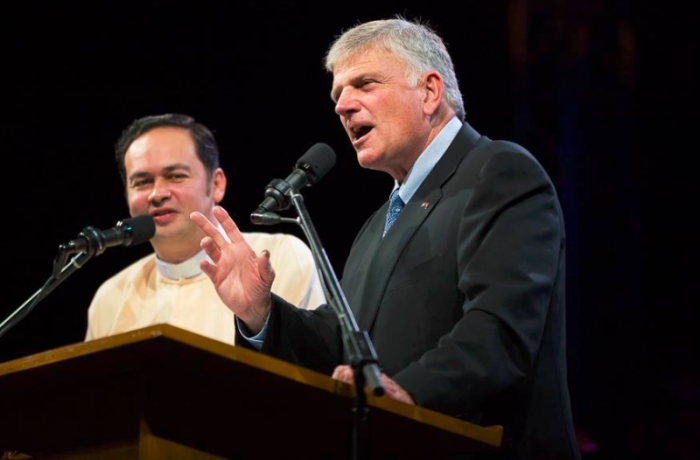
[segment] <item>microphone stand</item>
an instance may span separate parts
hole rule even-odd
[[[367,442],[367,433],[369,410],[364,389],[366,383],[373,395],[382,396],[385,390],[381,382],[378,360],[370,338],[366,331],[361,331],[359,328],[324,248],[307,212],[302,195],[294,188],[290,186],[285,195],[289,196],[298,215],[297,219],[285,218],[259,207],[251,216],[251,222],[260,225],[273,225],[279,223],[295,223],[301,227],[309,242],[316,265],[322,276],[326,290],[330,296],[329,303],[337,315],[341,330],[343,346],[347,360],[353,369],[356,390],[353,407],[352,459],[368,459]],[[289,205],[286,199],[281,209],[287,209]]]
[[[0,325],[0,338],[8,331],[28,315],[38,304],[42,300],[48,296],[51,292],[95,255],[101,254],[104,250],[104,244],[98,231],[93,227],[87,227],[81,232],[80,236],[84,236],[88,243],[87,250],[77,254],[67,263],[68,257],[77,251],[69,244],[61,244],[59,248],[54,261],[52,274],[41,288],[37,291],[18,308],[5,319]]]

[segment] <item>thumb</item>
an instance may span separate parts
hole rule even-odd
[[[271,286],[275,278],[275,273],[270,261],[270,251],[264,250],[256,259],[257,268],[263,281],[264,281],[266,285]]]

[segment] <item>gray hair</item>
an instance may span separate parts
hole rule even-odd
[[[394,19],[373,21],[361,24],[343,33],[331,46],[325,58],[325,68],[332,73],[338,64],[359,53],[368,51],[376,47],[382,47],[405,63],[409,85],[415,87],[423,73],[433,70],[440,74],[444,82],[444,97],[448,105],[454,110],[457,117],[463,121],[465,116],[464,102],[460,91],[451,58],[441,38],[427,26],[398,17]]]

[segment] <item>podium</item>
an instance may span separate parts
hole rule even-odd
[[[13,451],[39,458],[64,459],[161,459],[271,458],[349,459],[352,424],[352,387],[321,374],[243,348],[231,346],[169,325],[158,325],[94,341],[71,345],[0,364],[0,453]],[[502,436],[502,427],[481,427],[422,408],[411,406],[389,399],[368,396],[371,412],[368,426],[370,459],[407,458],[459,458],[459,453],[498,452]]]

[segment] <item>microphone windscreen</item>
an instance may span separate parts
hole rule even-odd
[[[324,177],[327,172],[335,165],[336,159],[336,155],[331,147],[324,143],[317,143],[310,148],[297,162],[296,167],[304,170],[308,177],[309,185],[314,184]]]
[[[151,239],[155,235],[156,229],[153,217],[148,215],[143,215],[122,220],[119,226],[123,228],[125,232],[131,233],[131,242],[124,246],[134,246],[145,242]]]

